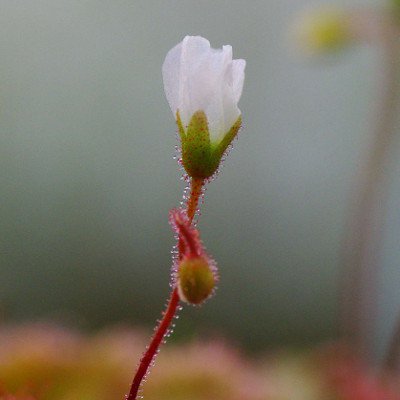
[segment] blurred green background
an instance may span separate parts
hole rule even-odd
[[[121,321],[152,327],[169,293],[170,249],[174,242],[167,220],[168,211],[179,203],[183,187],[177,163],[173,160],[176,128],[162,89],[161,66],[167,51],[188,34],[199,34],[209,39],[214,47],[232,43],[235,58],[247,59],[245,87],[240,105],[245,125],[217,180],[209,185],[199,225],[205,245],[219,263],[221,282],[215,298],[199,309],[185,308],[177,330],[178,335],[222,334],[251,348],[287,343],[308,343],[335,335],[339,268],[339,253],[351,188],[360,159],[369,142],[368,128],[375,90],[378,52],[362,45],[328,61],[314,63],[295,53],[286,33],[295,15],[311,2],[304,0],[234,1],[38,0],[34,1],[0,0],[0,263],[0,300],[2,321],[56,319],[89,329]],[[394,159],[390,175],[390,196],[381,262],[379,339],[387,336],[400,302],[398,293],[400,212],[398,208],[400,163]],[[329,3],[347,6],[380,5],[384,2],[343,0]]]

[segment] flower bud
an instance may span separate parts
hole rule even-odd
[[[293,25],[291,33],[298,47],[306,53],[312,55],[326,54],[341,50],[351,43],[352,39],[351,29],[349,19],[346,13],[339,9],[332,7],[324,6],[316,9],[307,10],[298,15]]]
[[[244,80],[245,61],[241,59],[233,60],[232,55],[232,47],[228,45],[224,46],[220,49],[212,49],[208,40],[199,36],[186,36],[183,41],[169,51],[164,62],[162,71],[166,96],[171,109],[176,119],[182,144],[182,163],[188,175],[193,178],[202,179],[210,178],[217,170],[224,153],[238,132],[241,124],[241,113],[238,107],[238,102],[241,96]]]
[[[178,292],[181,300],[190,304],[199,305],[212,295],[215,287],[216,279],[215,273],[212,266],[207,258],[202,256],[195,257],[184,257],[179,264],[178,269]]]

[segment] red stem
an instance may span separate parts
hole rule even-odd
[[[146,351],[140,361],[138,369],[134,377],[129,393],[126,397],[126,400],[136,400],[142,382],[145,377],[153,359],[156,356],[158,349],[167,333],[172,320],[174,318],[180,299],[178,293],[177,288],[174,288],[171,294],[166,311],[163,313],[163,317],[156,330]],[[187,213],[190,223],[193,220],[201,193],[204,182],[203,180],[191,179],[191,191],[187,206]],[[184,252],[185,245],[183,240],[179,237],[179,259],[181,259]]]
[[[190,233],[190,231],[187,226],[181,224],[180,228],[181,240],[182,238],[189,251],[189,254],[194,257],[199,255],[198,247],[199,247],[196,241]]]
[[[147,350],[141,359],[139,367],[133,380],[129,394],[126,398],[126,400],[135,400],[142,381],[146,374],[153,359],[157,353],[157,350],[166,334],[176,311],[180,299],[176,287],[172,292],[167,308],[161,321],[155,333]]]
[[[192,178],[190,184],[191,185],[190,196],[187,203],[187,215],[190,223],[192,222],[196,212],[204,184],[204,179]],[[184,238],[180,237],[178,243],[179,259],[181,259],[184,253],[185,248],[185,244],[183,239]]]
[[[204,183],[203,179],[196,178],[192,178],[191,181],[191,190],[189,199],[187,205],[187,215],[189,219],[190,223],[192,221],[196,212],[198,205],[198,201],[201,195]]]

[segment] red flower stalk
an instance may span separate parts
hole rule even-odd
[[[126,400],[136,400],[140,387],[147,374],[152,363],[159,350],[161,344],[170,332],[169,328],[178,308],[180,299],[177,286],[173,283],[173,289],[166,309],[163,313],[163,316],[157,327],[149,345],[142,357],[139,363],[138,369],[134,377],[129,393],[126,397]],[[188,209],[186,218],[183,211],[171,212],[171,220],[179,236],[179,253],[177,258],[180,262],[188,250],[190,254],[200,254],[200,243],[198,231],[190,225],[193,219],[201,193],[202,186],[196,180],[194,189],[192,185],[191,193],[187,203]]]

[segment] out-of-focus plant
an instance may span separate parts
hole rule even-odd
[[[147,400],[208,400],[212,399],[225,400],[400,400],[399,383],[390,376],[382,376],[369,369],[348,349],[335,345],[331,345],[300,352],[286,350],[259,356],[256,361],[243,356],[238,349],[220,340],[195,341],[168,346],[158,359],[158,364],[143,392]],[[138,357],[145,342],[146,335],[142,332],[124,328],[115,328],[89,336],[50,325],[35,324],[0,329],[0,341],[7,345],[0,353],[0,400],[114,400],[122,397],[130,380],[131,368],[129,361]]]
[[[299,49],[306,54],[311,55],[321,55],[339,51],[345,48],[351,44],[353,39],[349,19],[347,15],[342,9],[331,6],[323,6],[320,8],[312,9],[308,9],[299,14],[293,24],[290,33],[292,38]]]
[[[370,341],[376,314],[376,263],[377,242],[379,244],[382,221],[382,214],[381,210],[385,192],[383,184],[387,160],[395,131],[394,126],[399,101],[400,85],[400,1],[390,0],[383,8],[369,8],[337,9],[323,7],[309,10],[298,17],[292,30],[297,43],[311,55],[324,55],[341,50],[347,47],[365,43],[373,45],[380,54],[379,84],[376,99],[376,109],[371,120],[370,147],[362,163],[354,188],[353,200],[347,223],[346,238],[343,248],[343,267],[341,321],[343,334],[364,357],[369,358],[371,351]],[[400,324],[395,334],[386,359],[386,367],[391,370],[400,368]]]
[[[50,325],[32,325],[15,327],[0,330],[0,339],[3,346],[0,356],[0,389],[0,400],[31,400],[31,396],[38,400],[113,400],[123,397],[131,377],[131,360],[139,357],[145,342],[146,335],[142,332],[119,328],[111,329],[92,336],[87,336]],[[145,394],[147,399],[173,400],[186,399],[208,400],[214,398],[230,400],[234,399],[257,400],[268,399],[269,385],[265,379],[263,369],[242,356],[239,351],[219,340],[172,345],[158,358],[158,368],[153,371],[152,378],[145,387]]]

